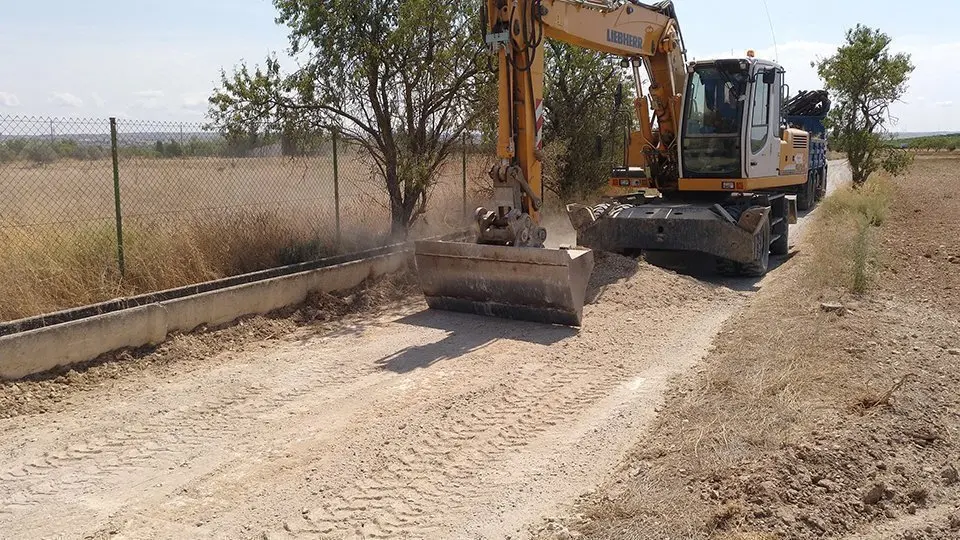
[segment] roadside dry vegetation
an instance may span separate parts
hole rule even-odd
[[[41,166],[18,161],[0,165],[0,186],[5,194],[0,200],[0,293],[0,322],[123,297],[146,293],[314,259],[338,252],[348,252],[384,244],[390,233],[390,216],[386,196],[372,180],[370,171],[354,155],[346,153],[340,163],[342,243],[337,247],[332,162],[329,157],[291,158],[242,158],[129,159],[121,162],[121,179],[126,275],[121,277],[118,267],[111,164],[106,160],[89,161],[63,160]],[[462,225],[462,173],[460,160],[446,164],[424,215],[410,233],[417,236],[445,233]],[[484,177],[486,159],[476,154],[468,161],[469,199],[475,198],[477,179]]]
[[[960,370],[960,236],[960,176],[954,159],[920,159],[902,180],[875,178],[860,192],[842,190],[828,199],[800,251],[723,331],[698,376],[677,382],[646,442],[639,446],[608,485],[582,499],[571,522],[543,527],[544,536],[569,537],[568,527],[590,539],[716,538],[720,539],[855,538],[941,539],[960,537],[960,479],[957,446],[960,424]]]
[[[811,243],[815,246],[807,273],[813,280],[810,287],[831,288],[858,294],[865,293],[871,286],[879,269],[878,252],[878,238],[887,219],[894,199],[894,185],[889,176],[878,174],[870,178],[861,188],[846,187],[840,188],[824,201],[819,219],[814,223]]]

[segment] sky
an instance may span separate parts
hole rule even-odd
[[[175,121],[203,121],[209,95],[217,84],[221,68],[229,70],[242,61],[258,63],[271,51],[283,55],[288,46],[286,28],[274,24],[276,12],[270,0],[52,0],[34,3],[11,0],[0,1],[0,115],[76,117],[107,117]],[[811,62],[830,55],[843,40],[846,29],[860,23],[879,28],[893,37],[893,50],[911,53],[916,66],[907,96],[893,108],[897,131],[960,131],[960,97],[954,89],[960,87],[960,36],[952,30],[960,15],[960,1],[855,0],[806,0],[802,2],[767,0],[769,20],[764,0],[674,0],[691,60],[744,54],[747,49],[754,49],[759,57],[778,60],[786,69],[792,92],[821,87]]]

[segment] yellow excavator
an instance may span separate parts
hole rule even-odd
[[[787,90],[781,66],[752,57],[687,62],[683,39],[672,0],[649,5],[635,0],[488,0],[485,7],[486,43],[499,65],[499,129],[491,208],[476,209],[476,242],[417,242],[416,257],[422,290],[431,308],[576,326],[580,325],[586,289],[593,266],[592,248],[621,253],[648,251],[693,251],[717,257],[720,272],[760,276],[767,271],[770,254],[786,254],[788,225],[796,222],[796,202],[784,194],[804,192],[823,179],[810,166],[811,134],[782,124],[780,109]],[[629,135],[624,167],[616,172],[610,182],[625,193],[598,206],[568,205],[567,210],[582,249],[545,249],[546,231],[541,224],[544,108],[544,39],[554,39],[622,57],[621,66],[632,69],[636,86],[635,111],[639,127]],[[649,93],[641,87],[641,68],[649,81]]]

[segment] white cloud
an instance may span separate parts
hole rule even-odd
[[[53,92],[51,94],[50,101],[55,104],[64,107],[78,108],[83,106],[83,100],[80,98],[70,93],[64,92]]]
[[[206,109],[209,100],[205,94],[197,93],[193,93],[191,94],[183,94],[182,96],[181,107],[186,110],[197,111],[202,111]]]
[[[105,105],[105,100],[97,92],[93,92],[91,95],[92,100],[94,104],[97,108],[103,108]]]
[[[12,108],[20,106],[20,102],[17,95],[11,93],[5,92],[0,91],[0,107],[7,107]]]
[[[934,104],[938,107],[950,107],[953,105],[953,101],[946,100],[948,101],[943,101],[937,102]]]
[[[163,108],[161,101],[165,94],[163,90],[145,90],[136,92],[133,94],[137,98],[134,104],[134,107],[147,110],[154,110]]]

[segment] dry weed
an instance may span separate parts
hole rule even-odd
[[[823,201],[823,217],[815,222],[813,234],[817,241],[814,263],[809,268],[810,285],[814,287],[841,288],[856,294],[863,294],[872,286],[878,269],[877,231],[887,219],[893,199],[893,182],[888,176],[876,175],[859,188],[848,187],[837,190]]]
[[[351,252],[384,244],[389,236],[390,220],[386,194],[361,160],[347,148],[340,160],[342,241],[337,249],[335,235],[332,159],[325,157],[295,159],[283,158],[124,159],[121,166],[126,272],[122,278],[118,269],[113,194],[109,160],[87,161],[62,160],[48,167],[22,167],[15,164],[0,168],[0,180],[16,179],[0,204],[0,321],[12,320],[132,295],[147,293],[313,259],[337,252]],[[463,227],[462,164],[459,157],[444,166],[430,199],[428,211],[410,234],[419,237],[446,233]],[[476,202],[475,184],[488,167],[485,155],[470,155],[467,164],[469,211]]]
[[[314,259],[333,254],[336,250],[334,239],[320,237],[289,222],[275,213],[262,212],[253,214],[242,213],[186,223],[176,228],[143,220],[129,223],[125,230],[125,273],[121,276],[116,260],[115,234],[106,226],[73,232],[55,231],[30,237],[9,235],[0,244],[0,251],[21,256],[0,258],[0,271],[6,278],[0,282],[0,320],[10,320],[111,299],[182,286]]]
[[[858,401],[858,405],[865,410],[874,408],[880,406],[885,406],[889,405],[892,398],[897,391],[899,391],[910,378],[917,378],[917,374],[909,373],[899,379],[887,390],[881,393],[874,392],[870,392]]]

